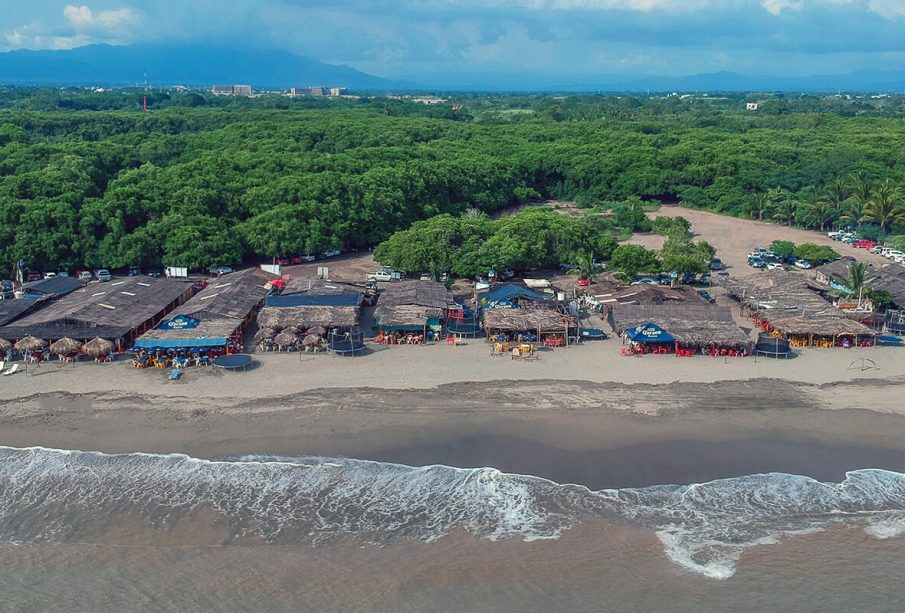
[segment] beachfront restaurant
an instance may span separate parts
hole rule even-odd
[[[182,280],[136,276],[99,284],[91,284],[57,299],[45,302],[38,308],[0,328],[0,337],[11,342],[31,337],[38,339],[45,345],[65,338],[85,343],[98,337],[112,342],[115,350],[121,352],[131,347],[135,339],[154,327],[171,312],[191,297],[193,293],[192,284]]]
[[[364,336],[359,326],[362,289],[356,286],[319,279],[291,279],[282,287],[267,297],[257,319],[259,329],[256,340],[263,351],[288,351],[301,350],[314,352],[329,351],[342,355],[355,355],[365,350]]]
[[[539,343],[550,348],[568,346],[570,336],[578,335],[578,321],[557,303],[529,303],[519,308],[496,308],[483,310],[483,324],[488,340],[494,343],[495,349],[499,343],[505,354],[506,344],[515,342],[532,344]]]
[[[622,355],[630,355],[651,353],[658,354],[674,353],[677,357],[689,357],[700,355],[736,357],[750,354],[751,344],[749,337],[735,322],[729,307],[718,306],[699,301],[686,303],[640,305],[636,304],[615,304],[609,315],[611,325],[627,345],[622,351]]]
[[[454,300],[452,295],[443,284],[432,281],[411,280],[389,283],[381,291],[378,304],[375,310],[375,321],[378,332],[375,342],[392,345],[399,344],[412,344],[419,345],[441,338],[449,311],[462,308]]]
[[[244,352],[244,332],[255,317],[259,308],[270,290],[270,284],[277,276],[252,268],[222,276],[177,308],[154,328],[137,339],[134,348],[152,355],[183,354],[195,356]]]
[[[872,346],[876,344],[877,332],[863,324],[848,317],[846,313],[833,305],[816,293],[822,287],[801,275],[779,270],[769,270],[760,274],[738,279],[727,279],[722,282],[730,296],[738,300],[743,314],[747,316],[761,332],[767,332],[788,342],[791,347],[817,347],[828,348],[837,347]]]

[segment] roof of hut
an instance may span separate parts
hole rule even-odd
[[[772,269],[742,277],[718,277],[717,283],[724,287],[731,296],[746,304],[754,310],[774,313],[784,310],[793,310],[801,314],[821,312],[827,309],[828,303],[810,288],[815,287],[814,281],[801,274],[778,269]]]
[[[776,329],[788,335],[795,336],[807,336],[811,335],[827,337],[845,335],[876,336],[876,332],[863,324],[838,314],[834,308],[831,312],[823,313],[812,313],[805,316],[799,315],[783,315],[770,318],[770,324]]]
[[[337,306],[324,306],[311,305],[307,306],[285,307],[263,307],[258,316],[258,323],[261,328],[282,329],[291,326],[296,326],[302,329],[307,329],[317,326],[328,328],[334,327],[347,328],[357,325],[359,316],[359,307]]]
[[[204,289],[171,313],[165,321],[170,321],[179,316],[189,317],[198,321],[198,325],[193,327],[170,329],[165,329],[158,327],[143,334],[140,338],[158,340],[175,339],[228,337],[232,335],[245,319],[263,300],[269,291],[264,286],[277,276],[259,269],[250,268],[240,271],[224,275],[212,282]]]
[[[446,310],[457,306],[452,295],[443,284],[431,281],[417,281],[411,280],[386,284],[380,295],[379,301],[374,313],[381,326],[423,326],[429,318],[442,318],[445,314]]]
[[[735,323],[729,307],[719,306],[704,302],[688,302],[653,305],[619,304],[614,306],[612,312],[612,323],[618,333],[645,323],[651,322],[666,330],[680,343],[704,345],[732,345],[743,344],[749,341],[748,335]]]
[[[563,332],[568,328],[576,328],[575,319],[557,307],[538,304],[537,306],[512,309],[491,309],[484,311],[484,326],[486,330],[509,332],[528,331],[539,331],[543,333]]]

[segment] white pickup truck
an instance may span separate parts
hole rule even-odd
[[[382,269],[367,275],[367,281],[375,281],[382,282],[397,281],[402,279],[404,275],[399,271],[388,269]]]

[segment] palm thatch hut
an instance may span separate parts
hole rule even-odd
[[[489,338],[495,333],[510,333],[527,332],[540,334],[563,334],[567,339],[569,330],[575,330],[578,326],[575,319],[558,306],[538,304],[515,309],[489,309],[484,311],[484,328]]]
[[[699,301],[695,302],[660,304],[615,304],[610,314],[610,324],[619,334],[648,322],[653,323],[667,331],[682,345],[704,347],[715,345],[723,347],[746,346],[750,343],[750,338],[734,321],[730,308]]]
[[[78,352],[82,348],[83,344],[76,340],[64,337],[50,345],[49,350],[53,355],[64,356]]]
[[[39,339],[32,336],[26,336],[15,343],[14,347],[17,352],[33,352],[42,351],[46,348],[47,344],[44,340]]]
[[[0,338],[0,351],[7,352],[13,349],[13,343],[5,339]]]
[[[82,352],[88,355],[95,357],[103,355],[109,355],[114,352],[114,346],[113,342],[99,337],[96,337],[82,347]]]
[[[298,337],[294,334],[287,332],[282,332],[273,339],[274,344],[281,347],[294,347],[298,341]]]
[[[320,344],[322,341],[322,337],[318,335],[310,334],[304,338],[302,344],[307,347],[310,346],[314,346]]]

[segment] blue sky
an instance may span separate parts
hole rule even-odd
[[[117,44],[178,41],[234,46],[240,44],[283,49],[333,63],[343,63],[380,76],[415,79],[497,74],[550,75],[579,79],[588,75],[678,75],[725,70],[758,75],[836,74],[862,69],[905,70],[905,0],[174,0],[61,2],[54,0],[1,0],[0,49],[59,49],[101,42]]]

